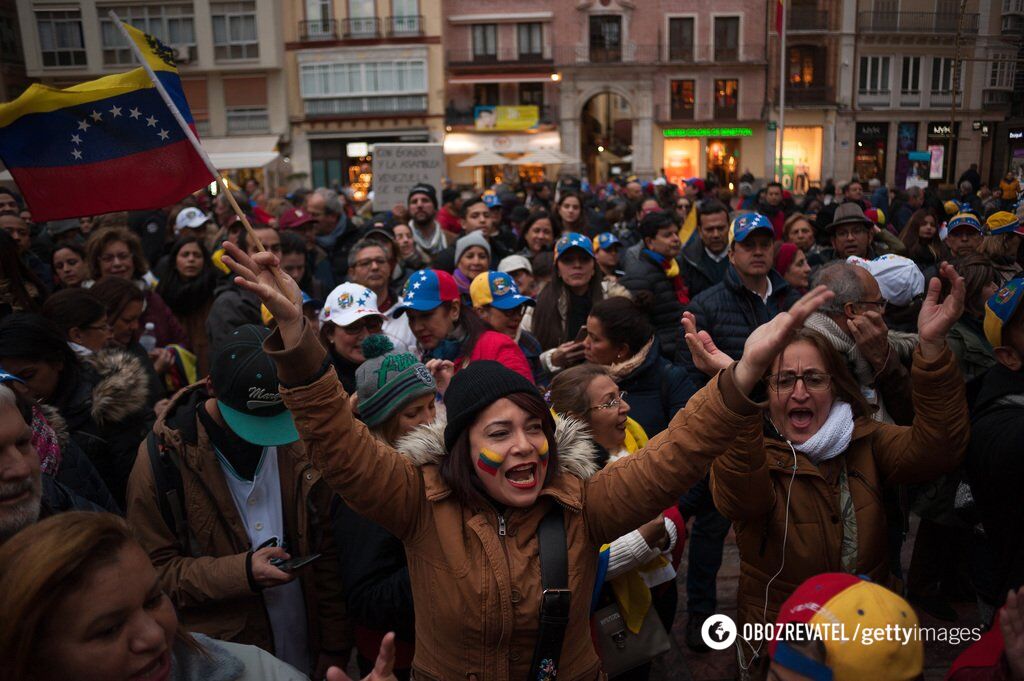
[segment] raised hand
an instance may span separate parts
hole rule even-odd
[[[690,350],[692,359],[697,369],[709,376],[713,376],[723,369],[727,368],[734,360],[718,348],[707,331],[697,329],[695,316],[690,312],[684,312],[681,322],[684,329],[684,338]]]
[[[296,344],[301,333],[302,307],[302,295],[297,283],[280,269],[280,261],[273,253],[264,251],[249,255],[230,242],[224,242],[226,254],[221,261],[235,274],[234,282],[240,287],[257,295],[276,320],[286,347]]]
[[[395,656],[395,634],[391,632],[385,635],[372,672],[360,681],[398,681],[393,671]],[[327,681],[352,681],[344,671],[338,667],[331,667],[327,672],[326,677]]]
[[[1014,679],[1024,679],[1024,587],[1018,591],[1009,591],[1005,605],[1000,614],[999,619],[1000,628],[1004,641],[1004,653]]]
[[[965,295],[965,281],[949,263],[943,262],[939,269],[939,275],[951,283],[950,292],[942,303],[938,302],[941,290],[941,283],[938,278],[932,278],[929,282],[926,296],[918,318],[919,346],[923,355],[928,359],[935,358],[944,350],[948,331],[960,318],[963,312]]]
[[[771,365],[775,358],[787,345],[795,332],[802,327],[807,318],[815,311],[834,297],[834,293],[824,286],[818,286],[799,299],[788,311],[778,314],[770,321],[756,328],[747,339],[744,346],[744,352],[736,367],[735,374],[737,388],[744,394],[749,394]]]
[[[888,329],[881,314],[874,311],[869,311],[848,320],[850,332],[862,356],[869,362],[876,373],[883,370],[889,357],[890,349],[888,338]]]

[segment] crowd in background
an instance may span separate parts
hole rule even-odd
[[[716,587],[730,528],[739,547],[738,623],[800,621],[800,602],[846,614],[870,600],[876,624],[917,622],[913,609],[955,622],[958,603],[974,603],[985,652],[955,665],[952,678],[1024,678],[1024,616],[1016,591],[1024,585],[1024,228],[1014,174],[986,187],[973,165],[954,187],[894,189],[858,178],[795,195],[745,174],[733,193],[709,179],[643,182],[630,178],[595,186],[576,180],[472,188],[413,186],[402,206],[355,205],[342,189],[319,188],[272,196],[253,179],[233,191],[251,231],[223,194],[198,193],[164,209],[36,223],[16,192],[0,188],[0,599],[9,604],[0,633],[1,678],[143,678],[340,678],[352,659],[367,678],[503,678],[528,670],[540,605],[536,544],[517,534],[515,509],[530,506],[544,487],[567,509],[574,497],[542,474],[550,467],[582,480],[597,529],[567,524],[570,562],[596,566],[580,572],[593,634],[564,643],[562,678],[649,678],[653,652],[627,664],[601,642],[602,612],[620,615],[624,633],[668,632],[684,616],[686,646],[706,653],[707,618],[722,611]],[[736,643],[740,674],[752,678],[818,666],[839,678],[914,678],[921,674],[922,647],[844,649],[750,641]],[[502,442],[484,417],[511,402],[538,460],[517,465],[499,446],[477,447],[478,436]],[[913,516],[919,519],[909,562],[900,560]],[[302,319],[282,318],[293,285]],[[483,621],[470,637],[446,623]],[[685,582],[686,613],[678,613],[676,581]],[[415,494],[433,503],[427,524]],[[128,652],[116,640],[132,634]]]

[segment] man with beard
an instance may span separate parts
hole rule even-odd
[[[433,186],[423,183],[413,186],[408,195],[408,211],[410,218],[409,225],[412,231],[414,242],[431,256],[438,254],[450,245],[454,243],[454,239],[442,228],[436,217],[438,206],[436,190]]]

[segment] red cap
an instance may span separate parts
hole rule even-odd
[[[278,221],[278,225],[280,230],[297,229],[305,225],[316,222],[316,219],[307,212],[299,208],[292,208],[281,215]]]

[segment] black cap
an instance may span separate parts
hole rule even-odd
[[[460,193],[457,189],[442,189],[442,203],[445,204],[452,203],[460,197]]]
[[[529,393],[539,397],[539,392],[533,384],[520,374],[495,361],[485,360],[478,360],[456,373],[452,379],[444,396],[444,402],[447,412],[448,421],[444,431],[445,448],[450,451],[459,435],[471,425],[478,413],[500,399],[514,393]]]
[[[435,208],[438,206],[438,200],[436,190],[431,184],[420,183],[413,186],[410,190],[407,197],[407,204],[415,194],[421,194],[426,195],[429,200],[434,204]]]
[[[299,437],[290,413],[285,406],[280,394],[275,365],[263,350],[263,342],[271,334],[268,329],[254,325],[244,325],[233,331],[221,347],[213,348],[210,378],[222,416],[233,432],[247,442],[264,446],[278,446],[297,441]]]

